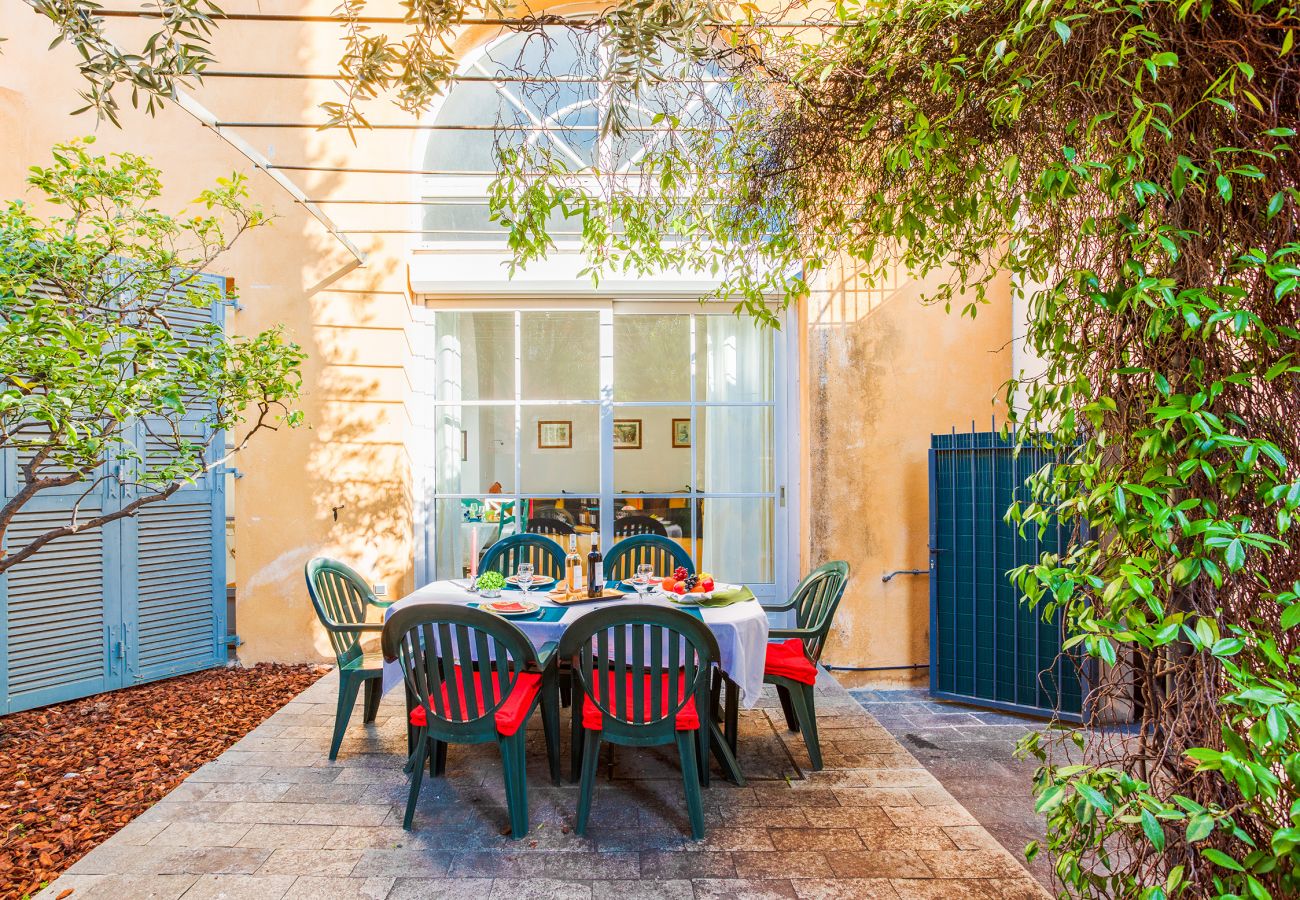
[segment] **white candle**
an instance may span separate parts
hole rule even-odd
[[[469,564],[470,578],[474,580],[477,576],[477,570],[478,530],[476,526],[471,523],[471,531],[470,554]]]

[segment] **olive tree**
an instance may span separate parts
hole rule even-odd
[[[299,424],[302,415],[290,406],[299,394],[302,351],[276,328],[251,336],[230,336],[201,315],[222,299],[221,287],[201,275],[240,235],[267,224],[267,216],[247,202],[244,178],[233,175],[198,195],[196,213],[167,214],[154,206],[162,190],[158,169],[136,154],[94,155],[88,139],[55,146],[52,165],[33,167],[27,180],[49,212],[44,215],[22,200],[8,201],[0,211],[0,452],[11,459],[17,474],[11,494],[0,494],[0,573],[36,554],[51,541],[128,516],[167,497],[244,448],[256,433]],[[13,542],[11,526],[33,501],[53,490],[78,494],[66,521]],[[82,512],[85,500],[103,489],[107,480],[132,490],[112,509]]]

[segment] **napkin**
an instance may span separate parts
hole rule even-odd
[[[713,591],[709,598],[700,600],[699,605],[703,607],[723,607],[753,599],[754,595],[748,587],[744,586]]]

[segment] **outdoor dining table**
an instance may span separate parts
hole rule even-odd
[[[736,721],[739,707],[752,708],[757,704],[762,688],[769,628],[768,618],[761,604],[753,599],[721,607],[695,607],[674,604],[661,594],[649,594],[640,599],[630,592],[622,599],[561,606],[548,601],[545,590],[529,592],[529,598],[539,603],[541,609],[534,615],[510,618],[536,646],[558,640],[570,624],[588,612],[630,602],[641,602],[681,609],[699,617],[713,633],[719,645],[721,671],[725,689],[722,713],[726,727],[724,733],[715,722],[709,722],[713,738],[711,744],[728,778],[739,785],[746,783],[735,757],[737,734]],[[403,608],[424,603],[452,603],[467,605],[483,602],[483,598],[469,591],[464,581],[442,580],[422,587],[392,604],[385,612],[385,619]],[[385,693],[404,681],[399,662],[385,662],[382,687]],[[522,597],[519,591],[507,591],[506,596]],[[408,708],[412,706],[412,695],[407,691]]]

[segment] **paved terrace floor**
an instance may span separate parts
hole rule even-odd
[[[1031,787],[1038,762],[1014,757],[1015,742],[1032,731],[1042,732],[1046,727],[1043,721],[930,698],[925,689],[864,690],[854,690],[851,694],[925,766],[1007,850],[1021,860],[1026,843],[1045,838],[1045,821],[1035,811]],[[1040,853],[1027,867],[1042,884],[1051,885],[1052,870],[1046,853]]]
[[[336,679],[328,675],[86,857],[38,896],[49,900],[74,887],[68,899],[109,898],[304,900],[431,898],[756,898],[911,900],[918,898],[1043,898],[1045,893],[1003,847],[869,714],[830,677],[823,675],[817,699],[826,770],[809,773],[801,737],[787,733],[774,693],[757,709],[742,713],[740,759],[750,783],[742,789],[715,777],[705,796],[707,836],[691,841],[674,748],[613,748],[604,762],[586,838],[573,834],[578,788],[550,785],[536,716],[529,746],[530,836],[517,842],[502,834],[507,817],[496,745],[451,746],[445,779],[425,779],[412,833],[400,828],[408,782],[401,771],[405,748],[401,691],[389,692],[374,726],[362,727],[358,708],[337,762],[326,758],[336,696]],[[567,710],[562,729],[567,774]]]

